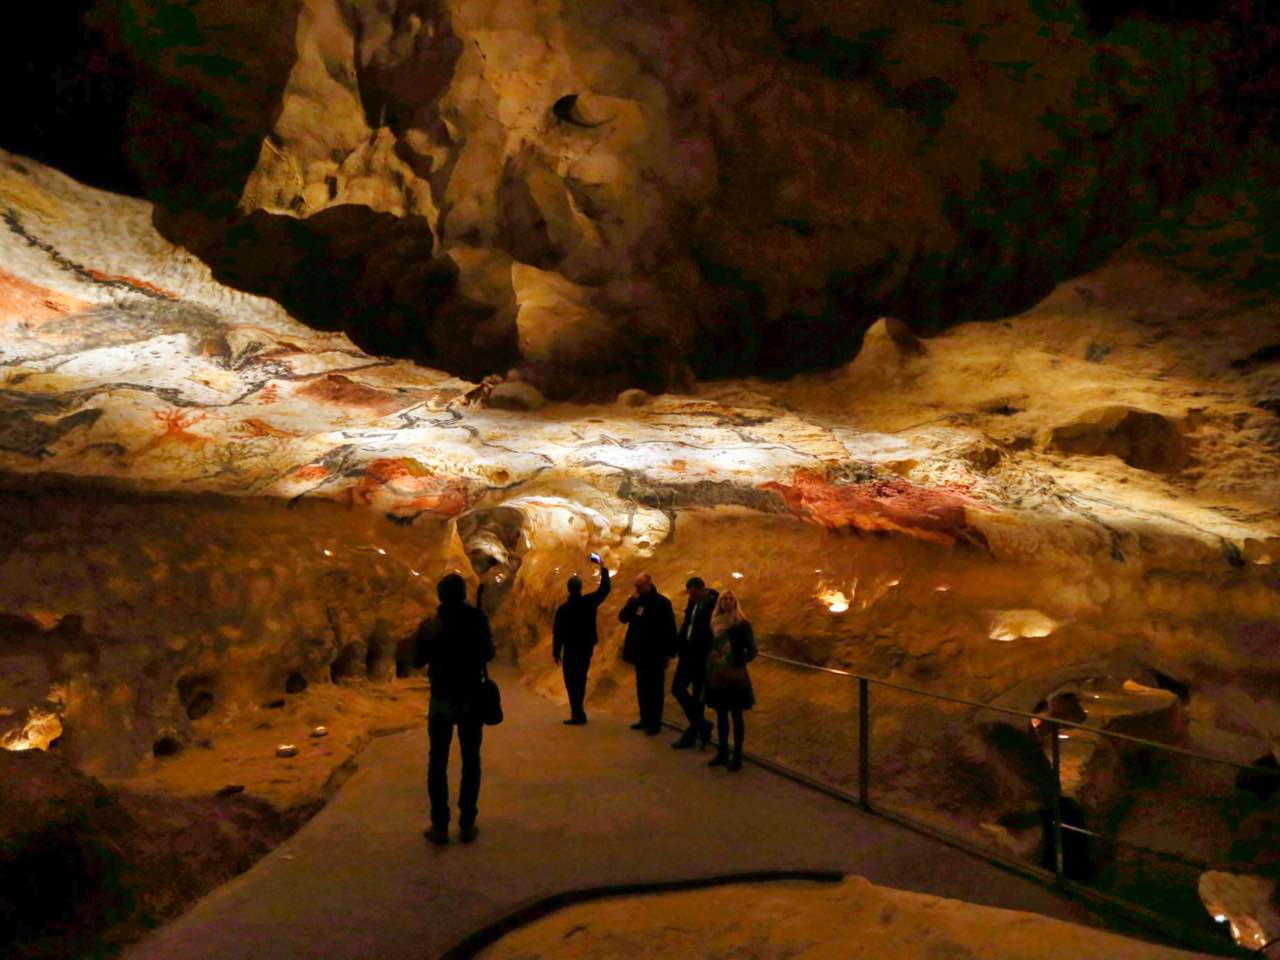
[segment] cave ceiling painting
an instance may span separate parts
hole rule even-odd
[[[1118,543],[1117,527],[1170,522],[1209,544],[1254,535],[1258,530],[1219,513],[1134,498],[1110,501],[1085,481],[1073,489],[1063,476],[986,475],[964,423],[935,422],[889,433],[855,428],[856,417],[808,413],[748,383],[730,383],[690,396],[672,394],[627,404],[551,407],[535,414],[487,405],[488,388],[406,362],[367,355],[341,334],[308,329],[273,302],[217,284],[204,264],[154,231],[148,203],[94,191],[39,165],[4,156],[5,209],[0,239],[0,463],[8,471],[102,478],[138,488],[291,498],[330,497],[407,522],[420,515],[454,517],[474,507],[543,496],[570,497],[605,516],[614,534],[652,545],[673,534],[680,510],[719,506],[790,515],[832,530],[897,534],[989,551],[986,529],[1022,509],[1049,511],[1094,525]],[[876,349],[895,350],[892,325],[883,344],[871,340],[859,362],[877,362]]]

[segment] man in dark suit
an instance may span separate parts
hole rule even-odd
[[[601,581],[599,587],[590,594],[582,595],[582,579],[575,574],[568,581],[568,599],[557,608],[553,628],[553,656],[556,663],[562,665],[565,685],[570,704],[571,717],[563,722],[567,725],[582,725],[587,723],[584,705],[586,683],[594,648],[597,643],[597,610],[611,591],[610,573],[597,554],[592,553],[589,559],[601,567]]]
[[[447,844],[450,815],[447,766],[455,726],[458,733],[462,763],[459,803],[460,838],[465,844],[475,839],[480,781],[480,751],[484,724],[473,708],[483,679],[485,666],[496,655],[486,614],[466,602],[466,583],[459,574],[449,573],[438,582],[437,591],[440,603],[436,617],[421,624],[416,637],[414,662],[418,668],[426,664],[430,683],[428,789],[432,826],[423,834],[435,844]]]
[[[705,719],[703,697],[706,675],[706,664],[712,642],[711,619],[719,595],[716,590],[707,588],[702,578],[694,576],[688,580],[685,588],[688,599],[678,637],[677,649],[678,659],[673,681],[672,692],[684,711],[689,724],[684,734],[671,745],[676,749],[692,748],[701,737],[704,744],[709,741],[712,725]]]
[[[623,650],[623,660],[635,667],[637,698],[640,716],[639,720],[631,729],[643,730],[650,736],[660,734],[665,694],[665,672],[668,661],[675,651],[676,633],[675,619],[671,602],[658,591],[649,575],[645,573],[636,578],[633,593],[619,613],[619,620],[628,625]]]

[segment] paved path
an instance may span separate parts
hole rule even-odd
[[[876,883],[1089,923],[1088,911],[1038,885],[750,765],[736,776],[704,767],[708,754],[669,750],[670,736],[649,738],[627,729],[628,719],[597,714],[586,728],[561,726],[562,710],[524,690],[512,673],[497,674],[503,688],[507,722],[486,732],[479,840],[471,846],[432,847],[420,835],[425,822],[425,731],[414,731],[377,740],[359,756],[359,769],[320,813],[301,831],[245,874],[212,892],[187,913],[125,953],[128,960],[303,960],[430,960],[481,926],[533,900],[572,888],[702,877],[728,872],[776,869],[834,869],[863,875]],[[456,797],[456,751],[451,776]]]

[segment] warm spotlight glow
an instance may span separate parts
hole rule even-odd
[[[1055,632],[1061,624],[1037,610],[1017,609],[1018,610],[995,611],[992,615],[989,631],[989,638],[1003,642],[1010,642],[1025,638],[1040,638],[1049,636]]]
[[[410,571],[412,575],[416,577],[420,576],[420,572],[416,570],[411,569]]]
[[[850,598],[846,597],[843,591],[833,588],[824,588],[818,593],[816,598],[827,606],[829,612],[837,614],[845,612],[850,608]]]
[[[736,580],[740,580],[743,579],[743,574],[737,571],[731,572],[731,577]]]
[[[323,551],[323,555],[327,557],[332,557],[333,555],[332,551],[326,547]]]
[[[0,740],[0,748],[12,751],[16,751],[32,749],[47,750],[51,742],[63,733],[62,722],[57,713],[32,709],[24,726],[19,730],[11,731]]]
[[[378,547],[379,548],[376,548],[378,554],[385,556],[386,552],[384,548]]]

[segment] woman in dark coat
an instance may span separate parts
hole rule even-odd
[[[711,622],[713,637],[707,668],[706,703],[717,713],[719,749],[709,765],[713,767],[726,766],[730,772],[740,771],[742,764],[742,751],[745,728],[743,713],[754,705],[755,700],[747,665],[757,654],[752,627],[740,607],[732,591],[725,591],[719,598]],[[733,724],[733,753],[729,754],[729,722],[731,716]]]

